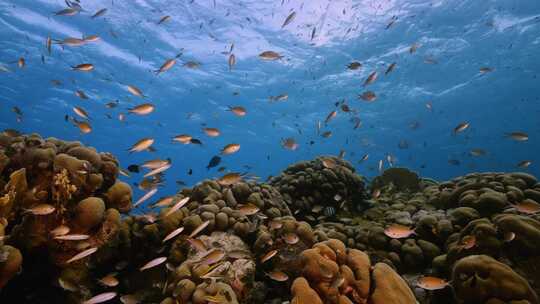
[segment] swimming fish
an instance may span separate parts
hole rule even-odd
[[[215,167],[219,165],[221,161],[221,157],[217,156],[213,156],[210,160],[206,168],[207,168],[208,171],[211,168]]]
[[[244,107],[238,106],[232,106],[234,107],[229,106],[229,110],[237,116],[245,116],[247,113],[246,109]]]
[[[273,271],[266,274],[272,279],[272,280],[280,282],[284,282],[288,280],[288,278],[289,278],[287,274],[281,271]]]
[[[532,163],[532,161],[528,160],[523,160],[525,161],[520,161],[517,165],[517,167],[521,168],[525,168],[529,167]]]
[[[91,19],[94,19],[98,17],[102,16],[107,12],[107,8],[103,8],[99,10],[91,16]]]
[[[163,16],[162,19],[161,17],[157,24],[159,25],[167,21],[172,17],[168,15],[165,15],[167,16]]]
[[[94,70],[94,65],[89,63],[84,63],[74,66],[72,66],[72,69],[77,71],[81,71],[88,72]]]
[[[138,87],[131,85],[127,85],[127,90],[132,94],[139,97],[143,98],[145,97],[143,93]]]
[[[260,262],[263,263],[264,263],[269,260],[273,258],[278,252],[277,248],[268,252],[263,256],[260,258]]]
[[[470,124],[471,123],[465,122],[463,122],[459,124],[454,128],[453,133],[456,134],[462,132],[468,128],[469,128]]]
[[[365,101],[371,102],[375,100],[376,100],[376,94],[372,91],[366,91],[357,97]]]
[[[221,154],[225,155],[229,155],[238,152],[240,149],[240,144],[234,143],[230,143],[232,144],[228,144],[221,150]]]
[[[443,289],[449,285],[449,283],[443,279],[435,277],[429,276],[422,276],[424,277],[420,277],[417,281],[417,286],[423,289],[430,290],[436,290]]]
[[[386,75],[390,73],[395,69],[396,65],[396,63],[394,62],[392,63],[391,63],[385,72],[385,76]]]
[[[184,227],[180,227],[174,230],[165,237],[162,241],[162,243],[164,243],[169,240],[175,237],[181,233],[184,229]]]
[[[190,197],[185,197],[180,200],[172,207],[165,213],[164,217],[167,217],[180,209],[188,203],[190,199]]]
[[[173,138],[173,141],[176,141],[184,144],[188,144],[191,143],[192,136],[185,134],[180,134],[182,135],[178,135]]]
[[[258,55],[262,60],[266,60],[269,61],[281,59],[283,56],[282,57],[279,53],[272,51],[264,51]]]
[[[140,152],[146,150],[151,147],[151,146],[154,142],[154,139],[152,138],[143,138],[136,142],[128,151],[131,152]]]
[[[154,169],[149,172],[143,175],[145,176],[142,177],[148,177],[153,176],[157,174],[161,173],[169,169],[172,165],[173,164],[169,163],[167,164],[166,164],[161,167]]]
[[[167,257],[159,257],[150,261],[141,267],[140,266],[139,271],[143,271],[157,266],[163,263],[167,260]]]
[[[136,207],[142,203],[147,200],[155,194],[158,190],[157,188],[153,188],[147,192],[133,204],[133,207]]]
[[[282,141],[282,146],[287,149],[294,151],[295,150],[299,147],[299,145],[295,140],[294,138],[287,138]]]
[[[205,229],[210,223],[209,219],[201,224],[195,229],[190,233],[189,238],[193,238],[194,237]]]
[[[406,238],[412,235],[413,234],[415,234],[414,229],[412,229],[406,226],[398,224],[392,224],[384,230],[384,234],[389,237],[398,239],[401,238]]]
[[[207,136],[212,137],[216,137],[220,135],[220,130],[216,128],[203,128],[203,130]]]
[[[333,110],[335,111],[330,112],[327,116],[324,122],[326,124],[332,119],[336,117],[337,115],[337,111]]]
[[[347,66],[348,69],[352,70],[356,70],[361,67],[362,67],[362,64],[360,62],[354,61],[350,63]]]
[[[68,241],[76,241],[85,240],[89,238],[89,235],[83,234],[65,234],[67,235],[63,235],[55,236],[54,239]]]
[[[528,134],[524,132],[516,131],[517,132],[513,132],[506,134],[507,137],[516,141],[526,141],[529,139]]]
[[[174,58],[170,59],[168,59],[161,65],[159,69],[154,72],[158,75],[160,75],[159,74],[167,71],[171,69],[176,63],[176,59]]]
[[[114,292],[106,292],[97,295],[86,301],[82,302],[82,304],[97,304],[105,302],[110,300],[116,297],[118,293]]]
[[[367,78],[364,83],[363,85],[366,86],[375,82],[378,76],[377,71],[373,71]]]
[[[283,28],[289,24],[293,21],[296,15],[296,12],[294,11],[288,15],[281,27],[282,28]]]
[[[95,253],[98,249],[97,247],[92,247],[77,254],[67,261],[66,263],[69,264],[76,261],[84,258],[91,255],[91,254]]]
[[[512,206],[516,209],[516,210],[522,213],[529,214],[535,214],[539,212],[540,212],[540,204],[530,199],[526,199]]]
[[[82,118],[87,119],[89,119],[89,117],[87,113],[83,108],[76,106],[72,108],[75,113]]]
[[[155,106],[151,103],[143,103],[127,110],[129,111],[127,112],[139,115],[146,115],[151,113],[155,110]]]
[[[99,283],[104,286],[109,287],[114,287],[118,285],[119,284],[119,280],[115,277],[116,275],[116,273],[110,273],[112,274],[108,274],[102,278],[98,280]]]
[[[232,69],[236,63],[236,58],[234,54],[230,54],[228,61],[229,70],[233,70]]]
[[[43,204],[38,204],[28,209],[24,209],[25,212],[30,213],[34,215],[47,215],[53,213],[56,209],[55,207],[49,204],[47,204],[41,203]]]
[[[235,172],[226,174],[218,179],[217,181],[220,185],[225,186],[231,185],[236,183],[242,180],[242,176],[238,173],[233,173]]]

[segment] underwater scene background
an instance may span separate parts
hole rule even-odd
[[[140,0],[13,0],[0,2],[0,130],[0,243],[0,303],[100,303],[106,301],[128,303],[457,303],[539,303],[540,278],[536,272],[540,251],[540,193],[538,155],[540,148],[540,2],[536,0],[467,0],[251,1],[207,0],[158,1]],[[48,263],[32,262],[35,256],[47,257]]]

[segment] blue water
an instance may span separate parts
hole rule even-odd
[[[264,179],[279,172],[291,163],[325,154],[338,155],[342,149],[361,175],[374,176],[378,174],[378,162],[392,155],[396,166],[408,167],[427,177],[445,179],[475,171],[505,171],[524,170],[540,176],[540,146],[540,0],[438,0],[332,1],[118,0],[80,0],[83,11],[73,16],[54,16],[67,5],[61,0],[2,0],[0,6],[0,127],[77,141],[117,155],[123,168],[151,159],[171,157],[174,166],[166,172],[166,182],[157,196],[176,193],[178,179],[190,185],[204,179],[223,175],[214,169],[206,170],[207,162],[228,143],[239,143],[242,147],[238,153],[221,157],[227,172],[250,172]],[[92,133],[82,134],[64,115],[75,116],[72,106],[83,107],[91,116]],[[80,38],[98,34],[101,40],[80,46],[53,45],[51,55],[45,50],[46,37],[60,40],[70,37]],[[363,125],[354,131],[353,114],[341,111],[324,127],[324,120],[342,98],[357,114]],[[146,116],[127,115],[124,122],[119,121],[117,115],[142,102],[153,102],[157,110]],[[142,137],[154,137],[156,152],[127,153],[127,149]],[[172,136],[188,133],[203,142],[203,146],[172,143]],[[172,69],[157,76],[153,73],[164,61],[180,53],[181,57]],[[284,57],[276,61],[261,61],[257,54],[268,50],[279,52]],[[296,151],[284,150],[280,140],[293,136],[300,145]],[[528,133],[529,141],[517,142],[504,136],[514,130]],[[211,139],[201,130],[202,124],[220,129],[221,136]],[[70,66],[91,62],[96,68],[91,72],[72,71]],[[356,97],[367,90],[375,91],[377,99],[369,104]],[[244,106],[248,112],[245,117],[237,117],[227,110],[229,106]],[[135,97],[125,89],[127,84],[139,87],[148,98]],[[230,71],[227,63],[232,42],[237,63]],[[317,136],[317,121],[323,122],[322,132],[333,131],[330,139]],[[452,131],[461,122],[470,122],[470,128],[453,136]],[[376,69],[379,78],[372,84],[362,87],[368,75]],[[269,103],[269,97],[288,93],[288,100]],[[469,152],[476,147],[485,150],[487,155],[471,156]],[[187,61],[200,62],[198,70],[182,66]],[[346,68],[353,60],[364,65],[355,71]],[[77,90],[83,90],[90,99],[83,100],[73,94]],[[294,11],[297,16],[282,29],[283,21]],[[137,183],[143,174],[133,174],[125,181]],[[515,168],[523,160],[533,161],[529,168]],[[109,110],[104,104],[117,99],[119,106]],[[102,8],[107,8],[105,15],[92,19],[92,15]],[[385,71],[392,62],[397,62],[395,70],[385,76]],[[21,122],[11,108],[16,106],[23,112]],[[24,68],[17,67],[17,60],[22,57],[27,61]],[[401,150],[397,144],[405,139],[410,147]],[[158,25],[158,21],[167,14],[171,19]],[[370,154],[367,162],[358,162],[364,154]],[[493,72],[481,73],[481,67],[489,67]],[[50,83],[53,79],[61,81],[60,87]],[[427,101],[433,104],[433,112],[426,107]],[[412,45],[417,45],[416,53],[409,52]]]

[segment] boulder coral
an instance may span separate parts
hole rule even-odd
[[[277,188],[284,198],[291,210],[298,219],[314,222],[327,217],[333,218],[335,214],[343,211],[351,213],[364,208],[364,201],[367,196],[364,189],[364,179],[355,173],[354,167],[348,162],[340,158],[325,156],[311,161],[301,162],[291,165],[278,176],[272,178],[269,183]]]
[[[536,304],[540,303],[538,296],[531,287],[525,278],[522,277],[512,270],[512,268],[486,255],[472,255],[462,259],[455,263],[452,274],[452,280],[455,293],[459,303],[504,303],[524,301],[529,301],[526,303]]]

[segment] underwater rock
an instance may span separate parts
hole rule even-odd
[[[271,179],[270,184],[279,190],[291,210],[298,219],[310,221],[314,223],[326,218],[338,218],[345,214],[353,213],[364,208],[364,201],[367,196],[364,189],[364,178],[356,174],[353,166],[346,161],[336,157],[326,156],[316,158],[315,160],[297,163],[290,166],[279,175]]]
[[[507,303],[511,301],[528,301],[528,303],[540,303],[537,295],[532,289],[527,280],[522,277],[512,270],[512,268],[486,255],[471,255],[460,260],[453,266],[452,280],[456,296],[461,303]]]

